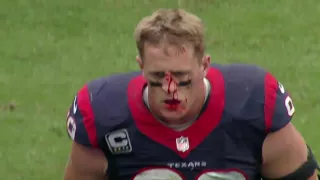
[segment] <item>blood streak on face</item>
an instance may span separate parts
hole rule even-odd
[[[165,100],[166,106],[168,109],[173,110],[181,110],[184,108],[180,107],[180,105],[181,102],[178,97],[178,90],[177,88],[178,84],[172,77],[170,73],[166,73],[166,78],[165,78],[168,83],[167,89],[167,93],[170,94],[172,94],[172,98],[170,99]]]

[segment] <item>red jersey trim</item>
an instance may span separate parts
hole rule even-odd
[[[139,131],[154,141],[163,145],[175,152],[182,158],[186,158],[192,150],[196,148],[214,129],[218,125],[221,120],[224,108],[225,102],[225,92],[224,79],[222,73],[218,70],[214,68],[210,68],[208,72],[207,77],[211,85],[210,97],[206,108],[197,121],[188,128],[182,131],[176,131],[158,122],[155,118],[149,111],[145,105],[143,101],[143,89],[147,83],[143,76],[139,76],[135,78],[129,83],[128,92],[128,98],[129,108],[131,112],[133,118]],[[187,151],[182,152],[177,150],[176,140],[182,137],[188,138],[189,147]]]
[[[276,101],[278,82],[271,74],[267,72],[265,76],[265,87],[264,91],[265,93],[264,98],[265,96],[264,103],[264,111],[265,127],[265,131],[267,134],[270,130],[272,126],[273,122],[273,116],[274,114]]]
[[[90,93],[87,86],[84,86],[78,93],[78,97],[77,95],[78,101],[78,107],[83,117],[83,123],[87,133],[90,143],[92,146],[97,148],[98,147],[98,143],[97,132],[95,123],[94,114],[91,104],[90,95]]]

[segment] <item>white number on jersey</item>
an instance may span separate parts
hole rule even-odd
[[[76,131],[76,124],[74,118],[71,116],[69,116],[67,120],[67,130],[69,135],[72,140],[74,140]]]
[[[151,168],[141,172],[134,177],[133,180],[184,180],[183,175],[179,172],[172,169],[166,168],[159,168],[151,169]],[[246,179],[245,175],[237,171],[222,171],[220,172],[210,171],[208,172],[201,173],[194,179],[197,180],[243,180],[247,180]]]
[[[285,99],[285,105],[288,115],[291,116],[293,115],[295,111],[295,106],[294,108],[293,102],[290,96],[288,94]],[[283,85],[279,82],[278,83],[279,89],[282,94],[285,94],[285,90]]]
[[[294,112],[295,112],[295,108],[293,104],[293,102],[290,96],[287,96],[285,100],[285,104],[287,111],[287,112],[289,116],[293,116]]]

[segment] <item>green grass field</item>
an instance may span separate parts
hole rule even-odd
[[[65,132],[65,118],[67,109],[71,103],[76,92],[82,85],[93,78],[118,72],[122,72],[139,69],[135,62],[136,51],[133,36],[133,30],[139,19],[160,7],[182,7],[201,16],[207,25],[207,50],[212,56],[212,60],[219,63],[228,63],[239,62],[257,64],[269,70],[291,91],[297,110],[294,123],[320,158],[320,145],[317,141],[320,137],[319,129],[320,101],[320,59],[320,0],[181,0],[90,0],[55,0],[51,1],[39,0],[2,0],[0,7],[0,158],[0,180],[54,180],[61,179],[67,158],[70,142]],[[16,107],[13,112],[3,108],[11,103],[15,103]]]

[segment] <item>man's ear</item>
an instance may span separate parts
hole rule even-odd
[[[205,55],[202,60],[203,69],[203,73],[205,77],[206,76],[208,71],[210,67],[210,65],[211,57],[209,55]]]
[[[141,57],[137,55],[136,58],[136,62],[138,63],[141,70],[143,69],[143,63]]]

